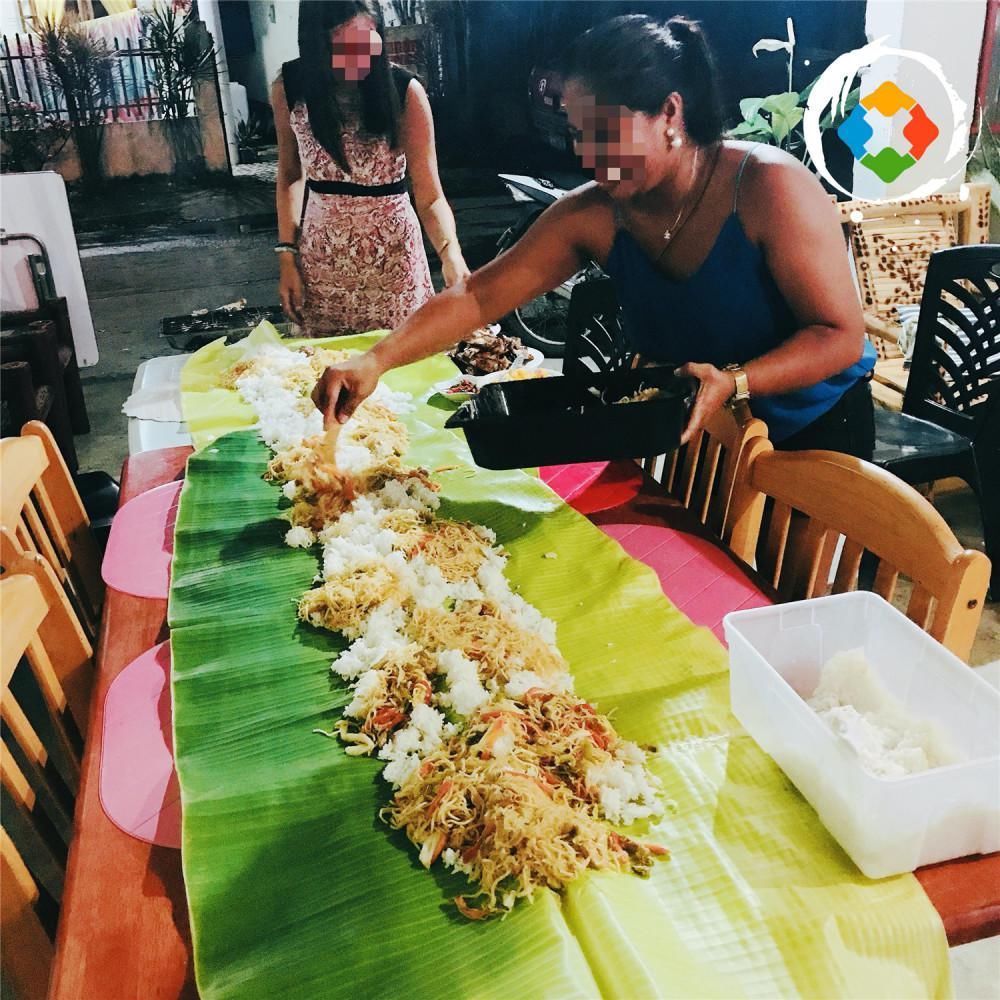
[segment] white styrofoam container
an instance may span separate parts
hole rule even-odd
[[[820,819],[865,875],[878,878],[913,870],[927,864],[1000,849],[1000,692],[879,596],[856,592],[728,614],[723,621],[730,654],[732,711],[751,736],[774,759],[819,814]],[[835,654],[860,647],[882,686],[914,716],[936,722],[963,760],[958,763],[899,778],[878,778],[864,770],[856,753],[806,703],[818,684],[821,667]]]
[[[130,417],[128,421],[128,446],[130,456],[146,451],[193,444],[185,422],[160,421]],[[139,364],[133,384],[133,393],[148,388],[160,388],[168,386],[180,386],[181,371],[191,355],[183,354],[150,359]]]

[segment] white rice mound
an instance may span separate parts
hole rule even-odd
[[[819,683],[808,703],[839,737],[855,751],[863,768],[877,777],[896,778],[957,762],[961,758],[938,726],[907,711],[880,683],[861,649],[855,649],[834,655],[822,668]]]

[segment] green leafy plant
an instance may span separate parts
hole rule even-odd
[[[789,152],[808,166],[811,162],[802,127],[805,110],[815,79],[800,92],[793,89],[794,50],[796,42],[792,18],[786,18],[787,39],[761,39],[752,47],[755,59],[761,51],[787,51],[788,91],[763,97],[746,97],[739,102],[743,121],[729,131],[730,137],[774,145]],[[820,118],[820,132],[839,125],[850,113],[857,104],[860,96],[860,89],[856,88],[848,95],[843,109],[829,110]]]
[[[239,147],[255,147],[264,143],[264,133],[262,124],[256,116],[251,114],[248,119],[242,119],[238,122],[236,132]]]
[[[103,125],[107,117],[113,86],[112,73],[116,58],[103,40],[93,38],[82,28],[64,21],[58,24],[44,20],[38,28],[49,85],[65,104],[79,156],[84,182],[96,182],[101,176],[100,154],[103,141]]]
[[[175,0],[171,3],[157,4],[141,18],[144,38],[156,53],[156,68],[154,84],[160,109],[175,156],[176,171],[180,174],[194,174],[204,166],[200,132],[192,110],[197,84],[211,77],[214,70],[214,47],[190,3]]]
[[[427,13],[427,4],[422,0],[390,0],[389,6],[395,18],[400,25],[412,25],[425,22]]]
[[[207,36],[197,31],[198,23],[192,8],[181,4],[167,4],[155,6],[141,17],[144,37],[157,54],[155,84],[163,118],[170,120],[178,120],[190,117],[190,107],[194,97],[194,88],[201,81],[210,78],[214,64],[214,48]]]

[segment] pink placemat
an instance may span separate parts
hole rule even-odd
[[[539,470],[541,479],[564,500],[580,512],[586,514],[611,509],[624,503],[633,498],[642,487],[642,472],[631,463],[593,462],[543,467]]]
[[[585,463],[544,466],[539,469],[540,478],[564,500],[568,502],[585,490],[595,481],[608,466],[609,462],[592,462]]]
[[[181,847],[181,815],[180,792],[173,759],[170,679],[171,661],[169,642],[164,642],[146,651],[131,663],[114,679],[106,694],[100,772],[100,796],[102,807],[110,820],[125,833],[149,843],[174,848]]]
[[[166,599],[169,591],[170,569],[173,553],[174,530],[182,482],[171,482],[147,491],[129,501],[115,514],[102,566],[102,576],[106,584],[118,591],[140,597]]]
[[[664,593],[674,605],[695,623],[708,628],[725,644],[722,622],[724,616],[732,611],[768,606],[772,603],[718,546],[707,540],[663,526],[617,523],[601,525],[602,531],[618,541],[629,555],[647,565],[657,573]]]

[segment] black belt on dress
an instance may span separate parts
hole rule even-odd
[[[364,185],[346,182],[307,179],[306,186],[308,190],[320,194],[377,197],[406,194],[405,180],[401,179],[395,182],[379,185]]]

